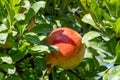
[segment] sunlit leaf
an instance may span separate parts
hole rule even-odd
[[[19,14],[21,13],[17,14],[14,16],[17,21],[24,20],[25,19],[25,15],[23,14]]]
[[[0,33],[0,44],[4,44],[6,42],[8,35],[8,33]]]
[[[40,8],[45,8],[46,1],[45,3],[45,1],[41,1],[34,3],[31,7],[35,12],[36,14]]]
[[[0,26],[0,32],[8,29],[6,25],[2,24]]]
[[[112,68],[111,68],[108,70],[106,72],[103,77],[103,80],[119,80],[120,78],[120,66],[116,66]]]
[[[50,53],[49,48],[47,46],[43,45],[38,45],[33,47],[32,46],[31,51],[36,52],[46,52]]]
[[[87,33],[83,36],[82,43],[84,43],[88,42],[88,41],[100,36],[101,36],[101,33],[100,33],[96,31],[91,31]]]
[[[86,14],[82,19],[82,21],[91,25],[95,27],[96,27],[96,25],[92,18],[93,17],[89,14]]]
[[[1,57],[2,61],[7,63],[10,64],[12,63],[12,60],[10,56],[1,56],[0,59]]]

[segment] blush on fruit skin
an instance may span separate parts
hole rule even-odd
[[[47,40],[48,45],[53,45],[58,47],[59,49],[59,51],[50,52],[52,53],[46,55],[46,59],[47,63],[45,64],[50,65],[51,65],[52,69],[54,66],[58,66],[64,69],[71,69],[75,67],[80,63],[84,56],[84,51],[85,49],[83,44],[82,43],[82,37],[75,31],[69,28],[63,27],[61,28],[59,28],[54,30],[48,35]]]

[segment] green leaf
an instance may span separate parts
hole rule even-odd
[[[107,45],[105,45],[107,44],[98,40],[92,40],[94,41],[90,41],[85,43],[87,47],[90,47],[94,49],[98,52],[107,53],[105,54],[110,54],[111,53]]]
[[[4,75],[1,71],[0,74],[0,80],[3,80]]]
[[[47,33],[50,33],[53,29],[53,27],[49,24],[38,24],[38,25],[34,27],[31,31],[35,33],[45,33],[43,34]]]
[[[36,14],[40,8],[45,8],[45,6],[46,2],[44,1],[41,1],[34,3],[31,7],[34,11]]]
[[[98,71],[99,72],[105,71],[107,68],[106,66],[99,66]]]
[[[14,14],[15,14],[11,6],[7,0],[4,0],[6,9],[7,9],[8,17],[10,25],[11,26],[13,26],[14,20]]]
[[[43,58],[40,56],[36,56],[34,59],[34,65],[37,67],[39,67],[39,69],[43,70],[47,67],[46,66],[45,58]]]
[[[23,2],[24,5],[21,6],[26,9],[28,11],[29,10],[31,5],[30,2],[31,1],[25,0]]]
[[[16,67],[15,69],[14,65],[8,64],[1,64],[0,67],[9,74],[14,74],[16,71]]]
[[[119,37],[120,31],[120,18],[118,18],[116,22],[116,26],[114,27],[116,34],[117,37]]]
[[[110,13],[113,17],[119,17],[120,15],[120,8],[119,10],[120,6],[119,0],[105,0],[106,4],[107,7]]]
[[[59,51],[59,48],[57,46],[51,45],[49,47],[50,51]]]
[[[6,13],[3,2],[4,1],[0,0],[0,20],[4,19],[6,17]]]
[[[95,27],[96,27],[96,25],[92,18],[93,17],[89,14],[88,14],[84,15],[84,17],[82,19],[82,21],[91,25]]]
[[[6,25],[2,24],[0,26],[0,32],[4,31],[8,29]]]
[[[15,13],[18,13],[20,8],[21,7],[17,5],[22,1],[20,0],[9,0],[9,2],[11,6],[11,7]]]
[[[87,1],[85,0],[80,0],[81,3],[83,8],[86,10],[88,9]]]
[[[41,1],[33,3],[29,10],[26,14],[25,24],[28,24],[32,17],[38,12],[40,8],[44,8],[45,4],[45,2],[44,1]]]
[[[19,77],[20,76],[11,75],[7,75],[4,80],[24,80]]]
[[[8,35],[8,33],[0,33],[0,44],[4,44],[6,42]]]
[[[116,47],[115,52],[116,54],[115,59],[116,61],[115,62],[116,64],[120,64],[120,41],[118,41]]]
[[[0,54],[0,58],[2,61],[3,62],[10,64],[12,64],[12,58],[10,56],[6,55],[2,56]]]
[[[90,31],[84,35],[82,41],[82,43],[85,43],[97,37],[101,36],[101,33],[100,33],[96,31]]]
[[[63,71],[62,73],[61,71],[60,80],[79,80],[75,75],[75,74],[69,71]],[[78,73],[78,75],[79,75],[79,74]]]
[[[20,13],[19,13],[14,16],[17,21],[24,20],[25,20],[25,15]]]
[[[38,35],[32,32],[25,34],[24,38],[29,42],[32,44],[40,44],[40,40]]]
[[[25,56],[26,55],[27,55],[29,48],[30,44],[27,42],[23,42],[21,46],[16,50],[12,50],[10,53],[11,59],[12,57],[13,62],[16,62],[24,58]]]
[[[43,45],[37,45],[33,47],[32,46],[31,51],[36,52],[46,52],[50,53],[49,48],[47,46]]]
[[[103,77],[103,80],[120,80],[120,66],[114,66],[114,67],[107,70]]]
[[[43,1],[40,1],[33,3],[31,7],[29,8],[31,9],[27,9],[29,10],[25,12],[25,20],[19,23],[19,25],[18,30],[19,28],[21,35],[23,33],[25,29],[28,25],[33,16],[35,16],[35,15],[39,10],[39,9],[44,7],[45,6],[45,2]]]

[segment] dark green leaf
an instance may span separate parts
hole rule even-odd
[[[20,77],[12,75],[10,75],[6,76],[7,77],[3,80],[22,80]]]
[[[24,38],[29,42],[32,44],[40,44],[40,41],[42,40],[40,40],[38,35],[32,32],[25,34]]]
[[[25,56],[26,55],[27,55],[29,48],[30,44],[26,42],[23,42],[21,46],[16,50],[12,50],[10,53],[10,55],[13,60],[13,62],[16,62],[24,58]]]
[[[30,31],[37,33],[45,33],[43,34],[47,33],[50,33],[53,29],[53,27],[49,24],[40,24],[36,26]]]
[[[16,67],[15,69],[14,65],[8,64],[4,64],[0,65],[0,66],[3,70],[9,74],[14,74],[16,71]]]

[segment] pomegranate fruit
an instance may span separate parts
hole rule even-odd
[[[79,63],[80,65],[80,63],[84,56],[85,47],[84,46],[82,43],[82,38],[79,33],[78,33],[72,29],[65,27],[61,27],[63,28],[58,28],[52,31],[47,37],[47,44],[49,45],[53,45],[58,47],[59,49],[59,51],[53,51],[49,54],[46,55],[46,63],[48,66],[49,64],[52,69],[54,66],[58,66],[64,69],[70,69],[75,68]]]

